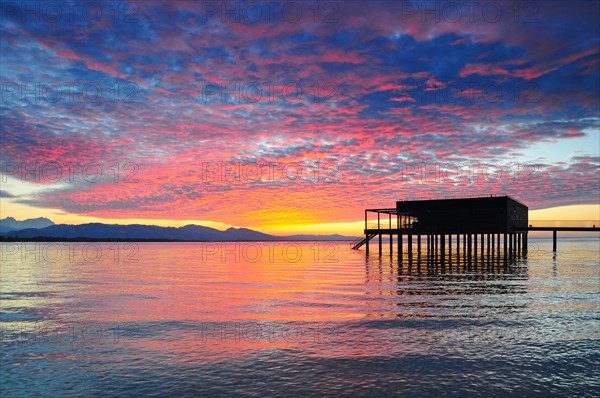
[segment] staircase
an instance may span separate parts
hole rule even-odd
[[[372,233],[374,234],[368,234],[365,238],[361,237],[352,242],[352,249],[355,250],[359,249],[362,246],[377,235],[377,234]]]

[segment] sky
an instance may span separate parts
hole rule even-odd
[[[271,233],[361,233],[365,208],[393,207],[396,200],[508,195],[530,206],[530,219],[600,220],[600,1],[467,2],[373,1],[280,1],[276,2],[204,1],[107,1],[47,2],[2,0],[0,14],[1,217],[47,217],[58,223],[110,222],[181,226],[193,223],[220,228],[245,227]]]

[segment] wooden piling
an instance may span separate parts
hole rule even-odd
[[[441,246],[440,248],[441,260],[443,264],[445,261],[445,234],[441,234],[440,236]]]
[[[400,261],[402,260],[403,254],[403,236],[402,234],[398,234],[398,256]]]

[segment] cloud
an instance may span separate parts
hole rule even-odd
[[[0,198],[13,198],[16,196],[12,194],[5,190],[0,190]]]
[[[497,23],[486,20],[478,9],[473,21],[466,16],[453,23],[441,8],[438,17],[422,19],[419,9],[405,9],[400,2],[346,2],[335,12],[335,22],[327,23],[309,9],[293,24],[279,13],[272,21],[221,20],[220,16],[207,16],[200,2],[142,2],[134,20],[62,21],[52,24],[41,19],[24,22],[10,15],[2,27],[3,74],[1,96],[2,163],[32,170],[40,177],[38,182],[57,189],[20,199],[25,204],[102,217],[204,219],[251,226],[268,222],[350,221],[361,217],[362,208],[408,196],[439,196],[465,194],[509,193],[538,207],[568,203],[596,203],[598,193],[589,182],[598,176],[591,160],[597,155],[597,148],[581,148],[588,156],[539,166],[545,175],[531,184],[463,178],[448,182],[405,180],[406,168],[419,164],[503,164],[512,169],[530,161],[529,150],[538,143],[589,142],[590,132],[598,131],[599,92],[597,2],[572,4],[542,3],[531,20],[505,20],[515,16],[507,12]],[[299,182],[286,175],[260,182],[228,180],[232,172],[205,182],[206,166],[270,162],[292,173],[298,163],[307,174]],[[335,166],[337,181],[319,180],[333,169],[315,170],[316,164]],[[57,163],[63,172],[59,180],[47,175]],[[103,172],[95,182],[96,170]]]

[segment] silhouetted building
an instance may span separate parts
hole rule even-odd
[[[396,205],[397,214],[401,218],[400,225],[406,228],[410,228],[413,234],[426,234],[507,233],[526,230],[528,221],[528,207],[521,203],[507,196],[501,197],[489,197],[454,199],[430,200],[398,201]]]
[[[379,253],[382,253],[382,236],[389,237],[390,253],[394,250],[394,238],[396,238],[399,258],[403,256],[403,244],[405,240],[409,260],[413,253],[413,236],[416,240],[416,253],[420,257],[422,244],[421,238],[425,237],[425,255],[440,259],[444,262],[452,259],[453,246],[456,257],[462,252],[467,259],[490,259],[497,258],[502,250],[504,259],[527,254],[528,207],[521,203],[507,196],[497,197],[398,201],[395,208],[365,209],[365,237],[353,242],[353,248],[357,249],[364,245],[369,253],[369,241],[378,236]],[[369,214],[377,214],[377,222],[370,225]]]

